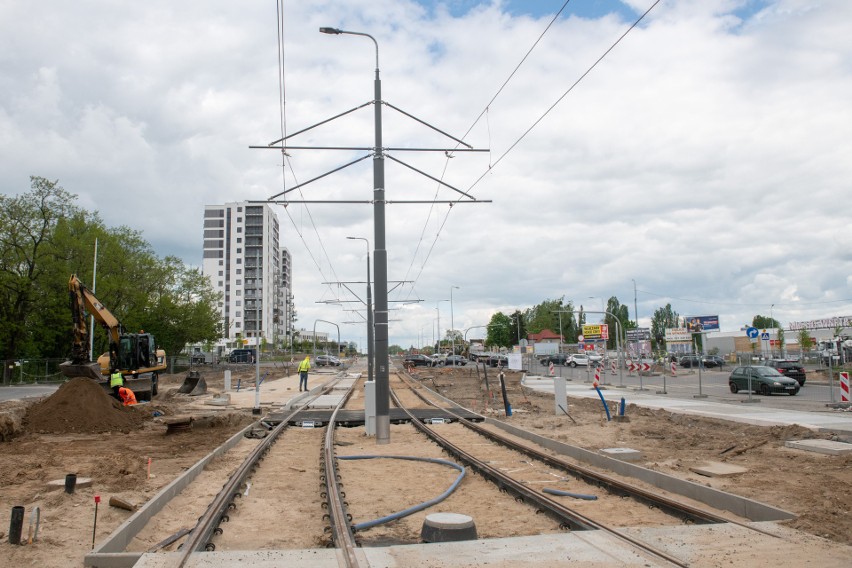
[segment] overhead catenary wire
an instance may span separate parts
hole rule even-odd
[[[637,18],[629,28],[623,32],[585,72],[578,78],[555,101],[494,161],[489,160],[488,168],[468,187],[466,194],[475,187],[507,156],[546,118],[583,79],[591,73],[595,68],[658,4],[661,0],[655,0],[651,6]],[[462,137],[463,140],[483,116],[487,116],[488,110],[557,19],[568,4],[570,0],[566,0],[562,6],[511,73]],[[418,272],[418,276],[414,279],[415,285],[424,270],[452,210],[449,206],[432,242],[427,255]],[[419,241],[405,278],[407,278],[416,260],[421,243]],[[421,241],[424,235],[433,211],[434,205],[430,210],[421,235]],[[434,199],[437,200],[437,195],[440,190],[440,185],[436,190]],[[443,177],[450,159],[445,162]]]
[[[276,0],[277,39],[278,43],[277,53],[278,65],[280,128],[281,140],[287,137],[286,105],[285,45],[285,34],[283,0]],[[322,266],[312,251],[302,231],[293,217],[288,207],[283,206],[287,216],[311,259],[324,281],[330,280],[325,276]],[[323,254],[333,275],[335,281],[339,279],[324,244],[308,205],[303,203],[302,207],[307,215]],[[297,186],[299,185],[289,155],[282,149],[281,179],[282,189],[286,190],[286,179],[288,168]],[[304,198],[300,187],[298,192]]]

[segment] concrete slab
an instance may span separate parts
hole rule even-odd
[[[708,477],[726,477],[741,474],[747,472],[749,469],[730,464],[719,462],[710,462],[705,465],[690,467],[690,471]]]
[[[637,461],[642,460],[644,456],[641,451],[629,448],[606,448],[600,450],[601,453],[609,457],[626,461]]]
[[[838,456],[852,454],[852,444],[827,440],[791,440],[784,443],[786,447],[830,455]]]

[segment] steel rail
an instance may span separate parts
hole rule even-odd
[[[331,415],[327,425],[323,448],[324,466],[325,497],[329,510],[329,520],[331,524],[333,542],[337,548],[341,550],[343,557],[343,565],[349,568],[358,568],[360,564],[356,552],[357,547],[351,525],[351,518],[346,509],[346,505],[338,474],[334,449],[334,435],[338,411],[342,408],[351,396],[354,389],[350,389],[347,394],[335,408]]]
[[[177,561],[176,568],[183,568],[190,557],[195,552],[199,552],[203,549],[209,551],[215,550],[215,544],[210,541],[219,528],[220,523],[230,521],[226,510],[236,507],[235,499],[241,498],[242,494],[239,490],[263,456],[269,451],[281,432],[288,427],[288,421],[308,406],[310,402],[306,402],[288,415],[274,428],[268,434],[246,458],[236,471],[232,475],[211,502],[203,515],[199,519],[180,548],[180,554]],[[329,387],[322,389],[321,393],[329,392],[339,379]]]
[[[550,514],[571,528],[582,530],[600,530],[610,534],[645,552],[682,568],[688,568],[687,563],[639,539],[629,536],[614,528],[604,525],[545,496],[531,489],[509,476],[472,456],[417,420],[400,402],[394,393],[390,393],[396,405],[409,415],[412,423],[415,427],[449,453],[503,490],[510,490],[523,499],[532,503],[542,510]]]
[[[467,419],[448,408],[439,406],[425,397],[417,389],[412,389],[416,396],[429,405],[444,410],[456,418],[461,424],[494,442],[514,449],[557,469],[561,469],[588,483],[603,487],[613,493],[623,493],[651,505],[694,522],[709,524],[729,523],[780,539],[778,535],[737,520],[728,518],[713,512],[678,501],[577,464],[571,463],[541,451],[516,442],[507,436],[489,430]],[[464,408],[454,402],[450,401],[455,408]],[[422,388],[433,393],[427,386]],[[406,380],[414,380],[407,376]]]

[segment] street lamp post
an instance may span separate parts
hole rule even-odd
[[[440,321],[440,314],[439,303],[445,301],[450,301],[446,299],[436,301],[437,321],[437,345],[436,354],[440,353],[441,332]]]
[[[377,41],[369,34],[349,31],[328,27],[320,27],[319,32],[335,35],[347,34],[367,37],[375,43],[376,63],[374,85],[374,118],[375,146],[373,150],[374,206],[374,279],[376,290],[374,325],[375,354],[376,364],[376,432],[377,444],[390,444],[389,397],[388,317],[387,264],[387,255],[385,233],[385,212],[384,159],[382,141],[381,84],[379,66],[379,50]]]
[[[450,289],[451,321],[451,335],[452,355],[455,355],[454,336],[454,327],[453,304],[453,289],[461,289],[457,286],[451,286]]]
[[[368,381],[374,381],[374,364],[373,360],[374,356],[373,349],[373,333],[374,333],[370,274],[370,249],[369,240],[365,238],[348,236],[347,239],[352,240],[359,240],[364,241],[367,245],[367,292],[366,297],[367,319],[368,332],[367,337]]]

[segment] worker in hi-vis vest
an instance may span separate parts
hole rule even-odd
[[[119,387],[119,395],[122,402],[124,406],[134,405],[137,404],[137,400],[132,390],[126,387]]]
[[[300,376],[299,389],[300,393],[304,388],[304,392],[308,390],[307,386],[308,374],[310,367],[310,357],[306,356],[304,360],[300,363],[298,367],[298,371]]]
[[[119,389],[124,386],[124,380],[122,375],[117,369],[113,369],[113,370],[110,376],[110,387],[112,390],[115,397],[119,400],[121,400]]]

